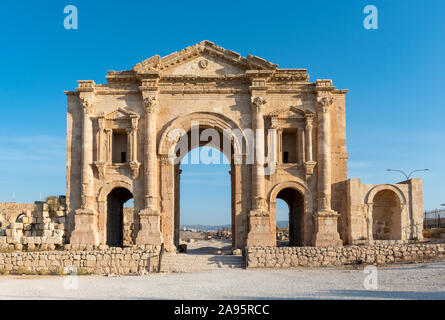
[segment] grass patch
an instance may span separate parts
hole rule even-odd
[[[34,271],[27,270],[26,268],[21,267],[15,272],[19,275],[35,275],[38,274]]]
[[[92,272],[90,272],[85,269],[79,269],[77,273],[77,275],[82,276],[92,275]]]
[[[47,270],[43,269],[42,269],[38,271],[38,275],[45,276],[43,275],[48,275],[49,273]]]
[[[51,275],[55,275],[60,276],[65,275],[64,270],[61,268],[57,268],[57,269],[52,271],[51,274]]]

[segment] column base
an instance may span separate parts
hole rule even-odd
[[[74,228],[71,234],[69,244],[93,245],[100,245],[99,234],[97,228],[97,216],[96,212],[92,209],[88,208],[82,208],[75,211],[74,221],[75,219]]]
[[[160,231],[160,212],[156,210],[152,209],[144,209],[139,212],[141,229],[140,229],[136,238],[136,245],[143,245],[147,244],[154,245],[161,245],[163,241],[161,232]]]
[[[325,210],[317,212],[315,215],[314,213],[315,231],[313,241],[313,245],[318,247],[321,246],[342,246],[343,242],[340,238],[337,228],[337,222],[339,214],[332,210]]]
[[[249,219],[249,233],[248,231],[246,246],[251,247],[259,246],[264,247],[268,246],[272,247],[276,247],[276,236],[271,232],[270,227],[270,215],[266,212],[259,210],[253,210],[248,213]]]

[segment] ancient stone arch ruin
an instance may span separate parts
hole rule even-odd
[[[280,69],[277,65],[255,56],[244,57],[206,40],[164,57],[154,56],[125,71],[108,71],[106,84],[96,84],[93,80],[80,81],[77,90],[67,92],[67,239],[71,244],[154,245],[164,244],[167,250],[175,250],[178,240],[180,218],[179,193],[180,172],[178,164],[171,159],[179,140],[186,135],[191,140],[193,128],[199,126],[198,135],[206,128],[214,128],[227,149],[220,148],[231,162],[231,187],[233,248],[243,248],[249,246],[275,246],[276,198],[284,199],[292,209],[292,245],[335,246],[363,241],[406,240],[421,237],[422,205],[422,184],[417,178],[394,185],[368,185],[347,177],[345,102],[347,90],[337,89],[330,80],[317,80],[311,83],[306,69]],[[122,201],[130,197],[134,198],[134,212],[129,227],[120,219]],[[253,139],[256,153],[253,162],[249,163],[249,140]],[[266,155],[270,155],[266,164],[261,161]],[[173,139],[172,132],[183,132]]]

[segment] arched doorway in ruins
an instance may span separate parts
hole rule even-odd
[[[386,189],[379,191],[374,195],[372,203],[372,231],[374,240],[401,240],[402,235],[401,234],[401,202],[399,197],[393,190]]]
[[[124,246],[125,242],[129,242],[127,238],[129,235],[125,233],[124,226],[124,204],[128,201],[133,198],[132,193],[127,189],[122,187],[118,187],[111,190],[107,196],[106,219],[105,223],[106,227],[106,244],[111,247],[120,247]]]

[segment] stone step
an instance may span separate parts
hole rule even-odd
[[[201,255],[179,254],[167,254],[163,256],[161,268],[161,272],[187,272],[200,271],[224,269],[239,268],[245,268],[245,262],[243,256],[223,255]]]

